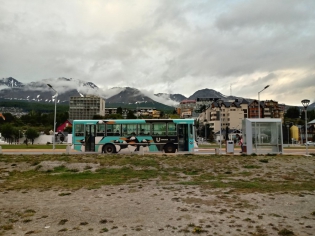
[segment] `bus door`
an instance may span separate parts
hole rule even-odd
[[[85,127],[85,151],[88,152],[95,152],[95,139],[96,129],[96,125],[92,124],[86,124]]]
[[[178,142],[178,151],[188,151],[189,140],[188,139],[189,135],[188,128],[188,124],[178,124],[177,130]]]

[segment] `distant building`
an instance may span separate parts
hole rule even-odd
[[[177,109],[177,114],[179,114],[181,118],[191,118],[195,109],[196,105],[196,100],[184,100],[182,101],[181,101],[178,108]]]
[[[208,126],[213,129],[214,132],[220,131],[220,124],[221,126],[221,130],[225,130],[228,126],[231,129],[238,130],[242,129],[242,121],[244,118],[248,118],[248,104],[247,100],[243,99],[241,102],[237,99],[233,102],[222,102],[221,106],[221,108],[217,102],[214,102],[209,109],[206,110],[206,123],[210,125]]]
[[[218,101],[221,98],[217,98],[203,97],[198,97],[196,100],[196,107],[197,109],[203,106],[207,107],[207,108],[214,102]]]
[[[117,114],[117,108],[105,108],[105,115],[116,114]]]
[[[266,100],[265,102],[264,100],[264,105],[263,110],[264,116],[262,117],[267,118],[283,118],[284,112],[282,109],[282,106],[281,109],[277,101],[270,100]]]
[[[97,96],[89,95],[88,95],[84,97],[70,97],[69,108],[69,119],[75,120],[82,119],[93,119],[93,116],[96,115],[105,116],[105,101],[104,99]]]
[[[271,100],[268,100],[264,101],[260,101],[260,118],[281,118],[283,121],[285,109],[285,105],[284,104],[280,104],[280,106],[277,101]],[[259,114],[258,109],[258,102],[257,100],[253,100],[249,105],[248,107],[249,111],[249,118],[258,118]]]
[[[153,110],[152,113],[152,117],[153,119],[160,118],[161,114],[161,112],[157,110]]]
[[[137,109],[135,111],[135,116],[139,117],[140,116],[148,116],[154,118],[160,118],[161,112],[155,108],[147,107],[137,107]]]
[[[67,120],[56,128],[56,132],[62,132],[68,127],[72,127],[73,120],[67,119],[69,120]]]

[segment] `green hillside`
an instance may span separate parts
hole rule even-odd
[[[9,107],[20,108],[24,110],[22,111],[28,112],[33,110],[35,111],[39,111],[43,113],[47,113],[54,112],[55,106],[55,104],[53,103],[48,103],[32,102],[28,101],[6,100],[0,100],[0,107],[5,107],[3,108]],[[57,104],[57,108],[58,112],[64,112],[69,111],[69,105],[67,104]]]
[[[9,107],[20,108],[24,110],[22,111],[28,112],[33,110],[35,111],[39,111],[45,113],[46,113],[54,112],[54,107],[55,107],[54,103],[45,103],[29,101],[5,100],[0,100],[0,107]],[[134,109],[142,107],[151,108],[156,108],[157,110],[166,111],[173,111],[175,107],[165,105],[157,102],[148,102],[146,103],[136,104],[114,103],[106,103],[106,107],[109,108],[116,108],[120,107],[130,109]],[[58,112],[65,112],[69,111],[69,105],[67,104],[57,104],[57,108]]]
[[[129,109],[146,108],[156,108],[157,110],[166,111],[173,111],[175,108],[171,106],[168,106],[164,104],[156,102],[145,102],[147,103],[134,104],[116,103],[106,103],[106,108],[116,108],[120,107]]]

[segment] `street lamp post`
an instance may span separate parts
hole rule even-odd
[[[301,102],[304,108],[305,112],[305,139],[306,151],[306,155],[308,155],[308,148],[307,141],[308,143],[307,132],[307,108],[310,102],[310,100],[306,99],[302,100]]]
[[[269,85],[268,85],[263,88],[265,89],[262,89],[262,90],[258,92],[258,118],[260,118],[260,93],[269,87]]]
[[[56,123],[56,104],[58,93],[50,84],[47,84],[52,90],[56,92],[57,93],[53,96],[55,100],[55,104],[54,117],[54,125],[53,140],[53,149],[55,152],[55,139]]]
[[[207,124],[205,124],[205,142],[207,142]]]
[[[287,135],[288,146],[290,146],[290,142],[289,139],[290,141],[289,137],[290,139],[289,132],[289,127],[290,127],[289,123],[286,124],[287,130],[288,137]]]
[[[122,112],[123,118],[126,119],[127,115],[127,109],[125,107]]]
[[[19,132],[19,139],[18,144],[20,144],[20,129]]]
[[[219,111],[219,119],[220,123],[219,121],[220,135],[220,146],[219,153],[221,156],[222,141],[222,135],[221,120],[221,107],[223,102],[222,100],[218,100],[217,103],[218,103]]]

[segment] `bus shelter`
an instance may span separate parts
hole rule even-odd
[[[271,153],[276,154],[283,153],[283,142],[282,127],[282,123],[281,119],[272,118],[254,119],[247,118],[242,121],[243,137],[243,153],[250,154],[254,153],[259,154],[264,154]]]

